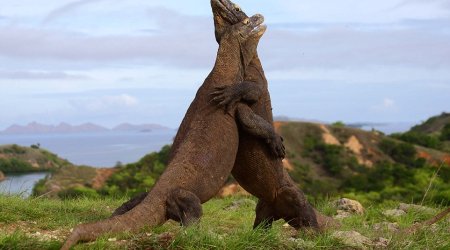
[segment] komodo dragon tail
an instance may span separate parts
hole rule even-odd
[[[424,227],[429,226],[439,221],[444,218],[444,217],[450,213],[450,207],[447,208],[447,209],[441,212],[432,218],[423,222],[416,224],[403,230],[402,232],[406,234],[412,234]]]
[[[145,226],[155,226],[163,223],[166,219],[166,199],[164,195],[159,195],[151,191],[142,202],[131,210],[124,214],[113,217],[97,222],[79,225],[75,227],[70,236],[62,247],[61,249],[66,250],[80,241],[90,241],[94,240],[101,235],[107,233],[117,233],[126,231],[130,232],[137,231]]]

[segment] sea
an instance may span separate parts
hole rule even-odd
[[[116,166],[118,163],[125,164],[135,162],[147,154],[152,152],[159,151],[164,145],[171,144],[176,133],[176,130],[171,130],[155,130],[147,132],[131,131],[112,131],[92,133],[60,134],[36,134],[10,135],[0,134],[0,145],[11,144],[15,144],[23,146],[28,146],[39,143],[41,148],[46,149],[71,162],[77,165],[86,165],[101,168],[108,168]],[[17,194],[25,197],[29,195],[36,182],[45,177],[48,173],[32,173],[34,174],[14,175],[7,175],[7,179],[0,183],[0,193],[13,194]]]

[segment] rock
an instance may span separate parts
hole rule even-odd
[[[364,249],[371,245],[371,240],[368,238],[355,231],[337,231],[332,234],[332,237],[339,240],[346,245],[352,247]]]
[[[410,212],[414,211],[423,212],[427,213],[432,214],[436,213],[436,210],[431,208],[419,205],[412,204],[400,203],[398,209],[401,210],[402,210],[407,213]]]
[[[217,197],[223,198],[236,195],[245,196],[250,196],[250,194],[244,189],[239,185],[235,183],[233,183],[222,187],[222,188],[218,193]]]
[[[380,237],[376,239],[373,243],[374,248],[387,248],[390,242],[389,240],[385,238]]]
[[[406,213],[405,211],[397,209],[390,209],[392,210],[387,210],[383,212],[383,215],[390,217],[399,217],[405,215]]]
[[[393,231],[398,231],[400,228],[398,224],[399,223],[382,222],[381,223],[377,223],[373,225],[374,230],[379,231],[387,230],[388,231],[395,232]]]
[[[314,249],[316,247],[316,243],[315,243],[311,241],[306,241],[303,239],[291,237],[288,240],[296,244],[296,249]]]
[[[338,210],[342,210],[353,214],[363,214],[364,212],[364,207],[357,201],[345,198],[341,198],[336,202],[337,208]]]
[[[236,210],[243,206],[249,206],[254,207],[256,206],[256,202],[250,199],[239,199],[241,200],[236,200],[232,202],[232,204],[226,207],[225,206],[225,210]]]
[[[342,210],[337,210],[337,215],[334,216],[335,219],[342,219],[352,216],[352,213]]]
[[[6,180],[4,179],[6,178],[5,175],[3,174],[4,173],[0,171],[0,181]]]

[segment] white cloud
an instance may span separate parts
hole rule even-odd
[[[387,98],[387,97],[383,99],[379,104],[372,106],[372,110],[379,112],[393,112],[398,111],[398,106],[396,105],[396,101],[390,98]]]
[[[12,71],[0,70],[0,79],[23,80],[83,80],[88,79],[88,77],[83,75],[70,74],[70,73],[55,71]]]
[[[120,94],[122,95],[110,96],[106,96],[95,98],[90,98],[74,99],[69,101],[72,106],[76,109],[80,111],[95,112],[100,112],[100,111],[104,112],[117,111],[117,109],[125,109],[132,108],[138,105],[139,102],[137,98],[126,94]]]

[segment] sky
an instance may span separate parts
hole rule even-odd
[[[49,124],[94,122],[108,127],[124,122],[141,123],[157,123],[174,128],[178,127],[197,90],[212,68],[218,46],[215,41],[210,3],[206,0],[175,1],[164,0],[0,0],[0,115],[0,130],[14,123],[23,125],[33,121]],[[274,115],[331,122],[419,122],[450,109],[450,0],[342,0],[338,1],[314,0],[286,0],[280,1],[242,0],[237,2],[247,14],[264,14],[268,28],[259,45],[258,49],[269,83]]]

